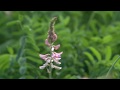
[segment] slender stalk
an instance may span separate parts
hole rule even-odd
[[[52,79],[52,69],[50,64],[49,69],[49,79]]]
[[[49,79],[52,79],[52,65],[51,67],[52,63],[52,52],[55,50],[52,50],[54,40],[53,37],[54,36],[55,39],[56,37],[54,35],[55,35],[54,32],[54,26],[55,22],[57,19],[57,17],[55,17],[51,20],[49,29],[48,34],[48,39],[50,43],[50,52],[51,58],[49,68]]]
[[[112,65],[106,75],[107,78],[109,74],[113,67],[119,59],[120,57],[120,56],[119,56]]]
[[[51,67],[52,63],[52,51],[53,53],[52,49],[53,43],[51,43],[50,49],[50,53],[51,57],[49,69],[49,79],[52,79],[52,65]]]

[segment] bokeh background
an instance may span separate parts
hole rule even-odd
[[[109,78],[114,79],[112,78],[119,79],[120,77],[120,60],[115,64],[107,77],[106,76],[107,72],[115,61],[119,56],[120,50],[120,11],[0,11],[0,78],[3,79],[48,79],[48,74],[46,70],[41,70],[38,68],[46,62],[40,59],[39,54],[45,54],[49,52],[49,48],[43,43],[47,37],[48,30],[50,21],[54,16],[58,17],[55,26],[55,31],[59,37],[55,43],[56,44],[60,44],[61,46],[57,52],[63,51],[61,62],[63,64],[59,65],[63,68],[60,70],[53,70],[52,75],[54,79],[77,79],[92,78],[96,79]]]

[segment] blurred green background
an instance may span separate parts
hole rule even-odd
[[[120,11],[0,11],[0,78],[3,79],[48,79],[48,74],[45,70],[41,70],[38,68],[46,62],[40,59],[39,54],[45,54],[49,52],[49,50],[44,43],[47,36],[50,20],[55,16],[59,17],[58,18],[55,25],[55,31],[59,37],[55,43],[56,44],[60,44],[61,46],[57,52],[63,51],[61,62],[63,64],[59,65],[63,68],[60,70],[53,70],[52,74],[54,79],[72,79],[93,78],[97,79],[102,78],[112,78],[110,79],[116,78],[116,79],[120,78],[120,61],[117,62],[107,77],[105,77],[109,69],[118,57],[120,52]]]

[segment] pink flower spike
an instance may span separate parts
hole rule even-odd
[[[45,42],[46,45],[49,46],[50,46],[50,42],[49,44],[48,39],[46,39]]]
[[[46,61],[48,57],[49,54],[44,54],[46,55],[40,54],[39,53],[40,58]]]
[[[57,50],[59,49],[60,45],[59,43],[58,45],[54,46],[54,49]]]

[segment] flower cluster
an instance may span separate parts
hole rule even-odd
[[[58,50],[60,48],[60,44],[56,45],[53,45],[53,43],[57,40],[57,36],[55,32],[54,31],[54,25],[57,18],[55,17],[51,20],[50,25],[50,27],[48,32],[48,36],[46,40],[45,39],[45,44],[50,48],[50,52],[52,53],[48,54],[44,54],[46,55],[40,54],[39,53],[40,58],[44,60],[45,62],[47,62],[38,68],[43,69],[49,66],[50,68],[54,68],[59,70],[63,68],[60,67],[53,64],[55,63],[59,65],[60,63],[61,65],[60,58],[61,60],[61,55],[63,52],[58,53],[53,50]]]

